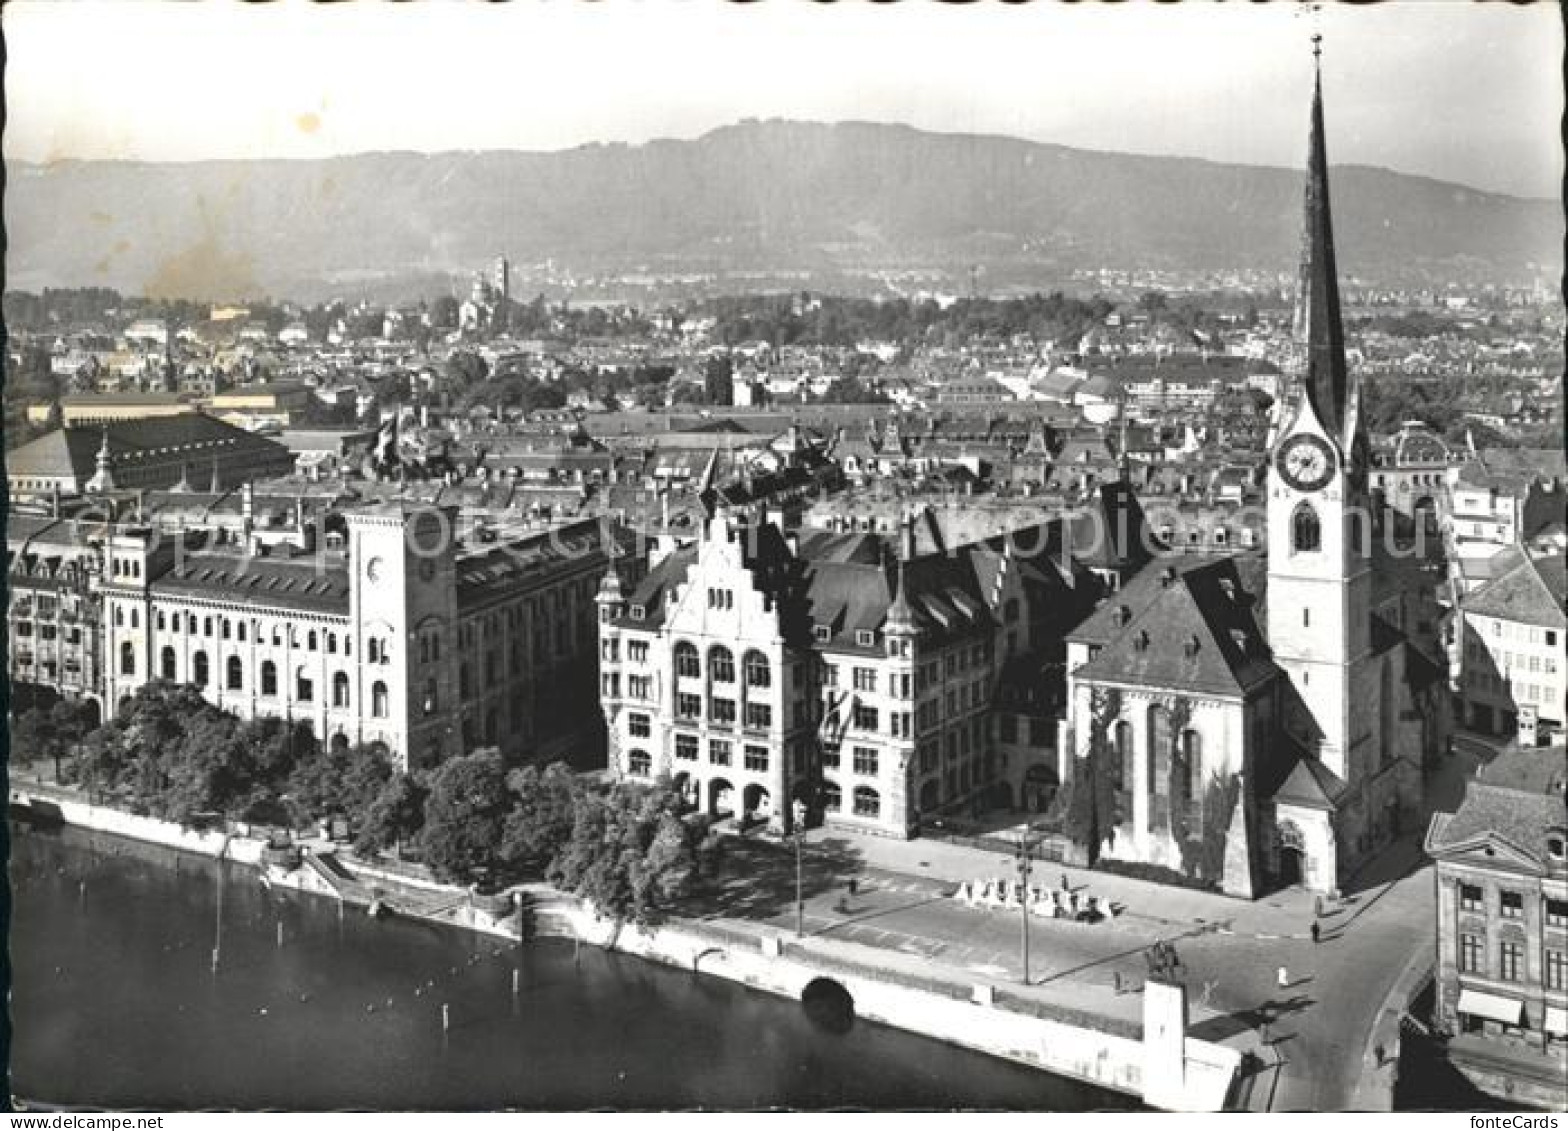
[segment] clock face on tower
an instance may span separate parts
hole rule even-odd
[[[1275,464],[1283,479],[1293,488],[1303,491],[1316,491],[1324,487],[1334,478],[1335,462],[1333,451],[1327,442],[1318,436],[1307,434],[1291,438],[1278,450]]]

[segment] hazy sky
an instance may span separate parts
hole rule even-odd
[[[692,136],[743,117],[887,120],[938,130],[1000,133],[1078,146],[1293,166],[1303,159],[1310,73],[1310,21],[1291,3],[1078,4],[956,5],[910,0],[891,5],[775,0],[743,5],[716,0],[524,0],[496,7],[437,0],[408,5],[350,3],[337,5],[18,0],[2,10],[8,46],[6,155],[29,160],[92,157],[162,160],[257,156],[308,157],[381,149],[562,148],[585,142]],[[1556,2],[1529,7],[1465,0],[1394,0],[1374,7],[1328,6],[1320,16],[1332,161],[1381,165],[1508,192],[1556,198],[1561,185],[1562,35]]]

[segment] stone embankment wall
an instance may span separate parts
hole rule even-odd
[[[540,885],[527,885],[538,935],[572,938],[672,966],[724,978],[763,991],[799,1000],[810,982],[829,977],[851,995],[857,1016],[1130,1095],[1170,1110],[1223,1111],[1241,1066],[1235,1049],[1189,1038],[1174,1088],[1168,1066],[1161,1070],[1160,1096],[1150,1096],[1148,1047],[1139,1038],[996,1007],[991,987],[977,983],[971,1001],[943,995],[877,971],[874,961],[856,957],[844,943],[831,955],[816,955],[783,933],[767,927],[741,929],[675,921],[650,931],[602,920],[578,900]],[[516,939],[519,927],[516,915],[469,900],[461,890],[355,862],[353,880],[339,879],[331,866],[264,867],[264,840],[213,831],[202,832],[86,802],[64,790],[17,785],[9,799],[43,817],[138,840],[263,867],[267,882],[363,906],[384,898],[397,912]],[[407,889],[420,889],[426,900],[407,898]]]

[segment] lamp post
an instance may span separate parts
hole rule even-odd
[[[805,830],[806,806],[801,800],[796,799],[793,804],[793,838],[795,850],[796,926],[796,937],[801,938],[804,934],[803,867],[803,846]]]
[[[1029,881],[1032,871],[1032,856],[1033,842],[1030,838],[1031,828],[1026,824],[1024,832],[1019,839],[1016,859],[1017,871],[1022,889],[1020,894],[1021,952],[1022,964],[1021,981],[1024,986],[1030,985]]]

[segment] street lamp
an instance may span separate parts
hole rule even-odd
[[[1021,887],[1020,899],[1021,929],[1022,985],[1030,985],[1029,885],[1032,871],[1032,851],[1034,844],[1030,838],[1031,828],[1026,824],[1024,832],[1019,839],[1016,857],[1017,870]]]
[[[801,938],[804,934],[803,865],[803,846],[807,808],[803,801],[796,799],[792,806],[793,824],[793,838],[795,851],[796,923],[796,937]]]

